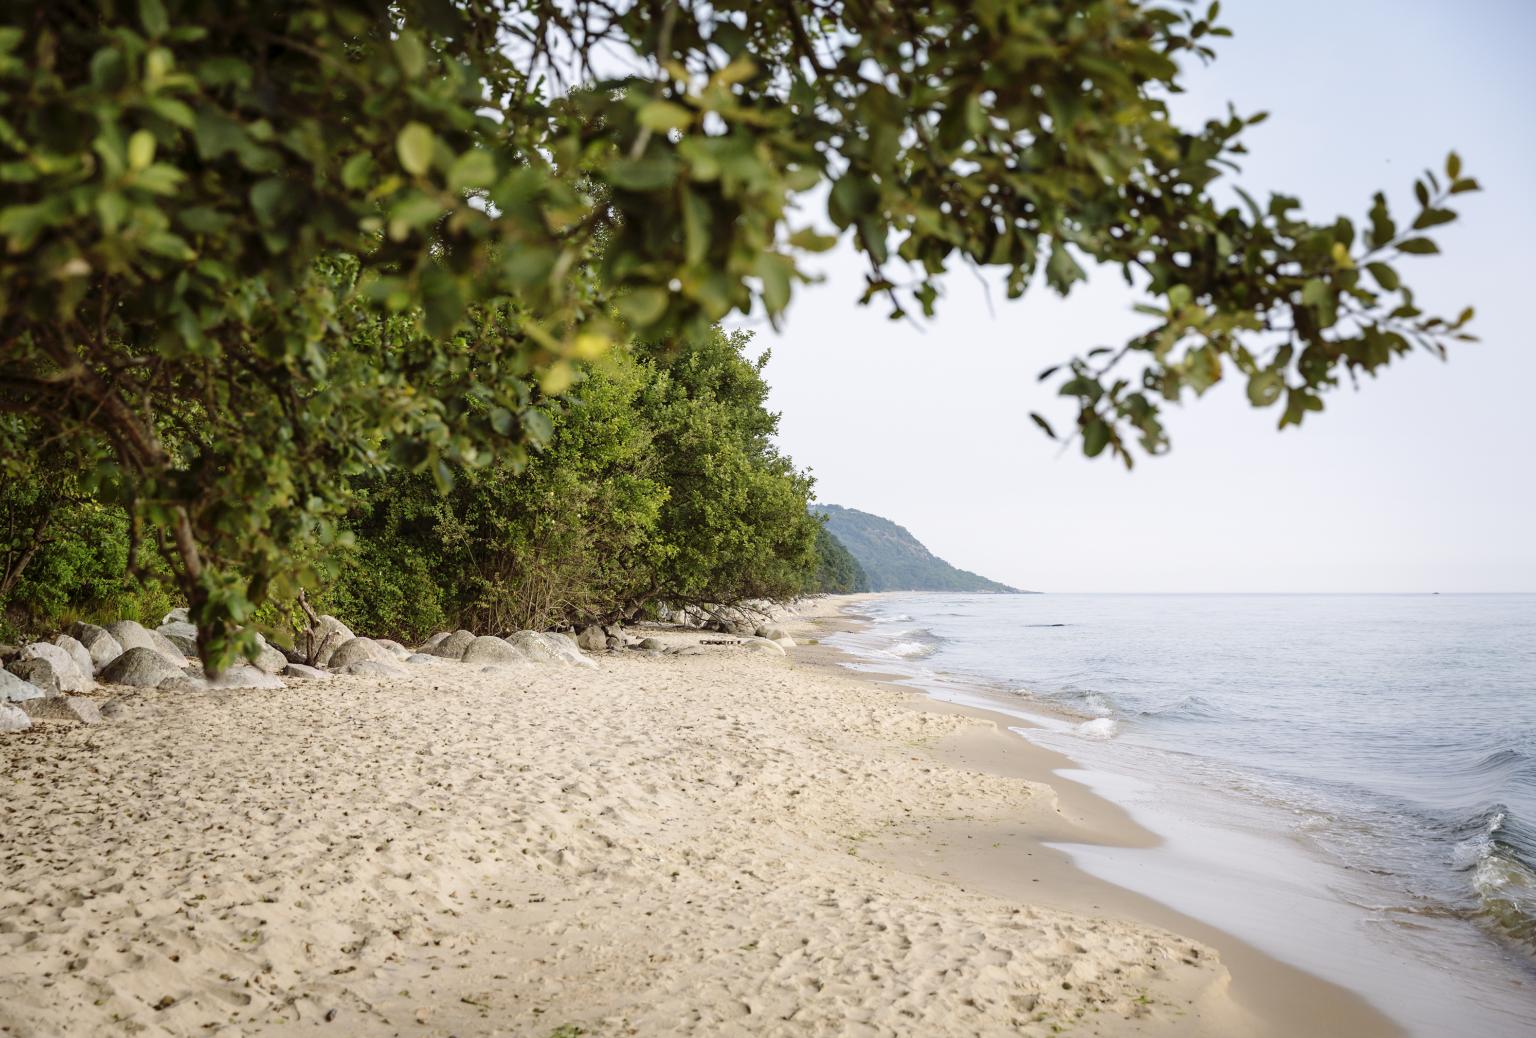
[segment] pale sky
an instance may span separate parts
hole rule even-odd
[[[1013,304],[994,291],[991,314],[975,279],[963,270],[951,276],[940,316],[922,329],[887,321],[883,307],[858,308],[859,269],[847,250],[814,259],[829,280],[798,295],[781,335],[762,328],[756,343],[771,348],[771,405],[782,413],[781,445],[817,477],[819,500],[875,512],[903,525],[948,562],[1021,587],[1057,591],[1536,591],[1536,353],[1527,306],[1536,293],[1531,256],[1536,228],[1536,3],[1523,0],[1226,0],[1222,20],[1236,32],[1208,69],[1194,69],[1178,111],[1185,120],[1222,114],[1229,99],[1244,113],[1268,109],[1270,120],[1250,131],[1242,183],[1257,195],[1275,189],[1298,193],[1312,219],[1348,215],[1361,225],[1372,191],[1386,188],[1397,214],[1409,212],[1413,176],[1455,147],[1485,192],[1459,199],[1462,221],[1434,232],[1445,253],[1399,266],[1429,312],[1451,313],[1475,303],[1480,344],[1461,346],[1445,365],[1427,354],[1412,355],[1360,390],[1339,389],[1301,430],[1275,431],[1278,410],[1253,411],[1236,381],[1166,414],[1174,451],[1128,472],[1107,456],[1092,462],[1047,440],[1026,417],[1032,408],[1069,428],[1073,411],[1034,377],[1042,368],[1095,345],[1123,342],[1140,325],[1116,273],[1104,272],[1065,302],[1040,290]]]

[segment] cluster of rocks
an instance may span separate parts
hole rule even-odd
[[[164,689],[284,687],[284,680],[326,681],[339,674],[380,677],[402,676],[413,666],[455,661],[491,669],[534,664],[596,667],[587,653],[636,651],[653,657],[681,651],[654,637],[636,637],[618,625],[591,625],[576,633],[522,630],[503,636],[479,636],[467,630],[437,633],[413,650],[393,640],[359,637],[334,616],[319,616],[304,650],[274,646],[256,634],[259,651],[253,660],[239,662],[214,679],[206,678],[197,657],[197,631],[183,608],[168,613],[154,630],[127,619],[103,627],[79,621],[51,641],[0,647],[0,733],[29,729],[33,719],[73,720],[93,723],[114,712],[115,706],[78,695],[101,684]],[[717,607],[704,628],[734,635],[748,650],[780,655],[795,643],[782,627],[749,622],[755,612],[759,621],[768,613],[749,607]],[[667,618],[685,627],[705,626],[674,613]]]
[[[712,631],[744,637],[762,637],[761,630],[786,612],[784,605],[766,600],[748,600],[736,605],[721,605],[709,604],[674,607],[663,604],[658,609],[658,620],[686,628]]]
[[[521,630],[505,637],[478,637],[469,631],[441,632],[414,651],[392,640],[359,637],[333,616],[321,616],[315,630],[317,651],[312,653],[271,645],[258,633],[255,659],[236,663],[213,680],[206,677],[197,658],[197,632],[182,608],[169,613],[158,628],[150,629],[133,620],[120,620],[105,627],[78,622],[49,642],[36,642],[23,646],[0,646],[0,733],[27,730],[35,718],[95,722],[112,713],[115,706],[78,695],[101,684],[164,689],[227,688],[281,688],[289,680],[327,680],[338,674],[386,677],[408,674],[410,665],[452,660],[491,667],[530,664],[596,666],[577,646],[575,636]]]

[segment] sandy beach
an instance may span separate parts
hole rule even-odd
[[[943,706],[838,666],[832,649],[804,643],[784,659],[717,644],[684,656],[600,655],[598,668],[487,668],[444,661],[398,679],[346,678],[273,690],[187,692],[100,690],[121,702],[121,719],[95,727],[47,724],[0,742],[0,1033],[8,1035],[559,1035],[1394,1034],[1391,1024],[1355,997],[1146,900],[1082,875],[1041,840],[1153,841],[1113,806],[1050,774],[1064,759],[1026,743],[984,712]],[[821,600],[792,630],[805,643],[838,624],[845,600]],[[646,631],[674,645],[698,643],[700,632]]]

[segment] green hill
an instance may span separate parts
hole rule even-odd
[[[812,509],[827,516],[826,529],[848,550],[867,576],[869,589],[873,591],[911,590],[1004,593],[1022,593],[1016,589],[954,567],[935,556],[904,528],[886,519],[865,512],[833,505],[818,505]]]

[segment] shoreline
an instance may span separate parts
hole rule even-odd
[[[939,880],[1078,913],[1105,913],[1164,929],[1215,948],[1230,975],[1229,997],[1251,1015],[1255,1033],[1330,1035],[1403,1035],[1405,1031],[1356,992],[1283,962],[1226,931],[1181,912],[1153,898],[1089,875],[1055,844],[1065,843],[1134,848],[1159,847],[1163,838],[1136,822],[1121,806],[1059,772],[1082,767],[1068,755],[1032,742],[1009,729],[1039,727],[1026,719],[977,706],[943,701],[900,681],[903,676],[862,669],[856,673],[905,694],[909,709],[967,717],[982,722],[935,748],[935,756],[946,763],[1051,786],[1062,816],[1034,824],[1005,821],[952,823],[931,831],[932,840],[906,840],[887,847],[885,860]],[[868,621],[842,610],[813,620],[821,631],[852,631]],[[863,661],[835,647],[825,646],[807,662],[832,669]],[[840,604],[854,608],[867,596],[844,596]],[[1026,860],[1029,874],[1019,871]]]
[[[667,1034],[1052,1034],[1281,1035],[1303,1017],[1311,1034],[1395,1034],[1384,1018],[1328,983],[1262,960],[1216,931],[1155,921],[1153,907],[1087,876],[1042,843],[1066,832],[1128,831],[1112,805],[1051,774],[1057,759],[984,718],[835,665],[830,646],[801,646],[785,658],[711,645],[685,656],[601,655],[597,669],[431,664],[406,678],[350,678],[273,690],[121,693],[119,721],[101,727],[52,724],[1,743],[0,1032],[11,1038],[67,1033],[280,1035],[317,1033],[433,1036]],[[701,632],[645,629],[673,647],[697,646]],[[1293,1000],[1272,1019],[1266,996]]]

